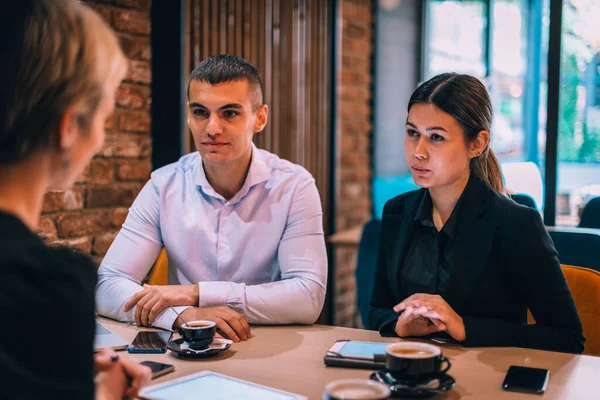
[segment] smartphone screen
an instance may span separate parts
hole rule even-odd
[[[356,357],[361,358],[372,359],[375,354],[386,354],[386,347],[390,344],[388,343],[362,342],[360,341],[349,341],[344,343],[342,348],[338,351],[340,355],[347,357]]]
[[[549,371],[545,369],[532,368],[517,366],[510,366],[503,384],[503,389],[513,391],[533,393],[544,393],[547,387],[549,378]]]
[[[172,333],[167,331],[143,331],[138,333],[134,340],[127,348],[130,353],[165,353],[167,344],[171,337]]]
[[[152,372],[152,379],[156,378],[174,370],[174,366],[169,364],[160,363],[151,361],[144,361],[139,364],[146,366],[150,368]]]

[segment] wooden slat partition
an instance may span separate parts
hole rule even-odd
[[[191,30],[189,38],[189,73],[203,58],[222,53],[228,53],[243,57],[257,67],[264,81],[265,101],[270,108],[269,121],[264,131],[256,135],[254,140],[259,148],[263,148],[304,167],[312,173],[316,180],[325,213],[327,212],[331,186],[329,169],[332,145],[330,138],[331,110],[330,106],[332,49],[331,29],[331,0],[189,0],[188,21]],[[193,141],[190,140],[190,148],[194,149]],[[325,226],[326,235],[330,228]],[[325,225],[329,219],[325,216]]]

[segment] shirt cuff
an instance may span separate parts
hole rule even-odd
[[[160,328],[171,331],[173,330],[173,324],[178,317],[178,314],[180,314],[191,306],[176,306],[174,307],[170,307],[162,311],[158,316],[152,325],[155,327]],[[177,312],[173,311],[174,308]]]
[[[208,307],[229,306],[235,308],[239,308],[243,303],[243,290],[241,290],[241,295],[236,289],[237,287],[244,284],[238,284],[230,282],[218,281],[213,282],[199,282],[199,307]]]
[[[395,312],[387,318],[381,325],[380,329],[379,330],[380,335],[384,337],[396,337],[398,336],[396,332],[395,331],[395,325],[399,316],[403,313],[402,312],[398,313]]]
[[[466,347],[474,347],[489,346],[490,340],[489,338],[494,334],[488,330],[484,324],[478,323],[477,319],[473,317],[465,316],[467,317],[462,317],[465,330],[465,341],[461,342],[462,345]]]

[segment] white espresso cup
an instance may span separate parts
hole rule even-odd
[[[325,390],[323,396],[323,400],[378,400],[387,399],[391,394],[389,387],[379,382],[367,379],[342,379],[340,380],[332,381],[325,386]]]

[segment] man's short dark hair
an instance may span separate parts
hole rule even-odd
[[[253,105],[255,109],[263,104],[263,84],[259,73],[255,67],[247,61],[242,58],[228,54],[221,54],[204,59],[192,72],[188,84],[187,93],[189,99],[189,91],[192,80],[197,80],[208,83],[212,85],[222,83],[240,80],[247,80],[254,92]]]

